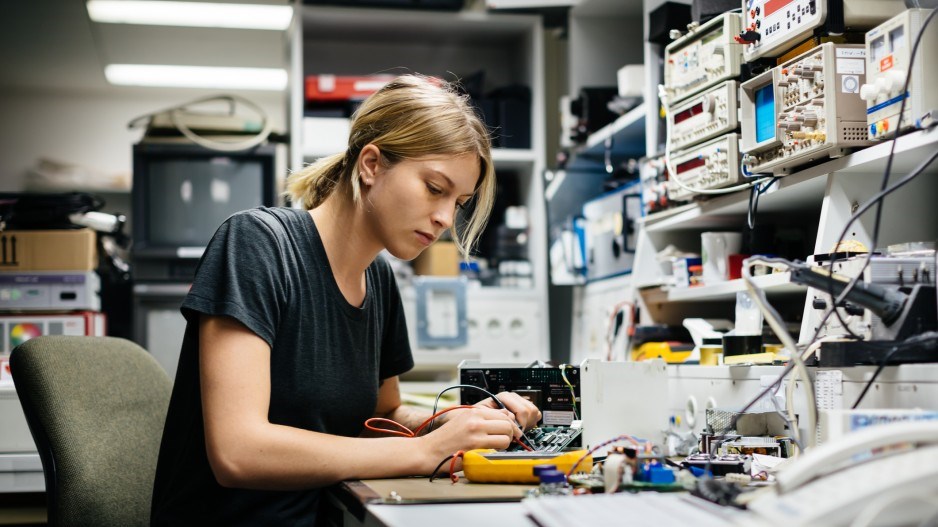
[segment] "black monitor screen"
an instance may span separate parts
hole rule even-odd
[[[219,152],[175,151],[171,148],[135,149],[134,199],[136,214],[134,229],[136,251],[172,251],[183,247],[198,248],[206,246],[217,229],[231,215],[240,211],[264,205],[273,205],[274,185],[274,162],[272,153],[230,154]]]
[[[223,157],[201,160],[164,160],[151,162],[149,168],[150,176],[146,190],[150,197],[150,205],[147,212],[149,243],[158,246],[205,246],[221,223],[233,213],[258,206],[263,204],[263,183],[261,162],[255,161],[244,161]]]

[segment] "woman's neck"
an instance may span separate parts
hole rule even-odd
[[[334,276],[340,287],[345,291],[345,286],[364,285],[363,275],[366,268],[371,264],[382,249],[380,243],[375,240],[364,217],[365,211],[353,202],[351,198],[342,188],[338,188],[319,206],[309,211],[313,218],[321,238]]]

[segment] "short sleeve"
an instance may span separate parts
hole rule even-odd
[[[181,308],[184,316],[190,321],[195,313],[229,316],[237,320],[272,346],[280,319],[287,301],[288,288],[281,245],[275,230],[280,224],[274,221],[267,221],[262,211],[256,209],[234,214],[217,230],[201,259],[192,287]]]
[[[379,264],[382,286],[386,292],[387,304],[387,314],[381,348],[381,356],[379,376],[382,380],[399,375],[411,370],[414,364],[401,297],[393,271],[388,263],[379,257]]]

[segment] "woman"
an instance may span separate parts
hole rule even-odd
[[[498,409],[492,400],[446,414],[433,432],[417,437],[361,437],[365,419],[383,416],[415,429],[430,414],[401,405],[398,376],[413,366],[399,293],[391,269],[377,254],[385,249],[398,258],[412,260],[449,228],[465,256],[482,229],[491,209],[495,185],[487,131],[465,100],[449,88],[415,75],[397,78],[364,102],[353,119],[347,151],[320,161],[289,178],[288,193],[307,210],[259,208],[233,215],[218,229],[201,260],[193,286],[182,307],[187,325],[157,468],[152,509],[153,524],[314,524],[320,487],[346,479],[429,474],[441,460],[459,450],[505,447],[541,417],[535,406],[514,394],[498,395],[510,411]],[[459,211],[472,198],[477,203],[464,226],[454,228]]]

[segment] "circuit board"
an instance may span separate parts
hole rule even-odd
[[[526,431],[525,435],[527,439],[526,443],[532,448],[534,452],[555,453],[559,453],[574,443],[578,439],[581,434],[583,429],[579,426],[579,422],[575,422],[576,426],[564,427],[539,427]],[[508,451],[513,452],[524,450],[522,446],[515,444]]]

